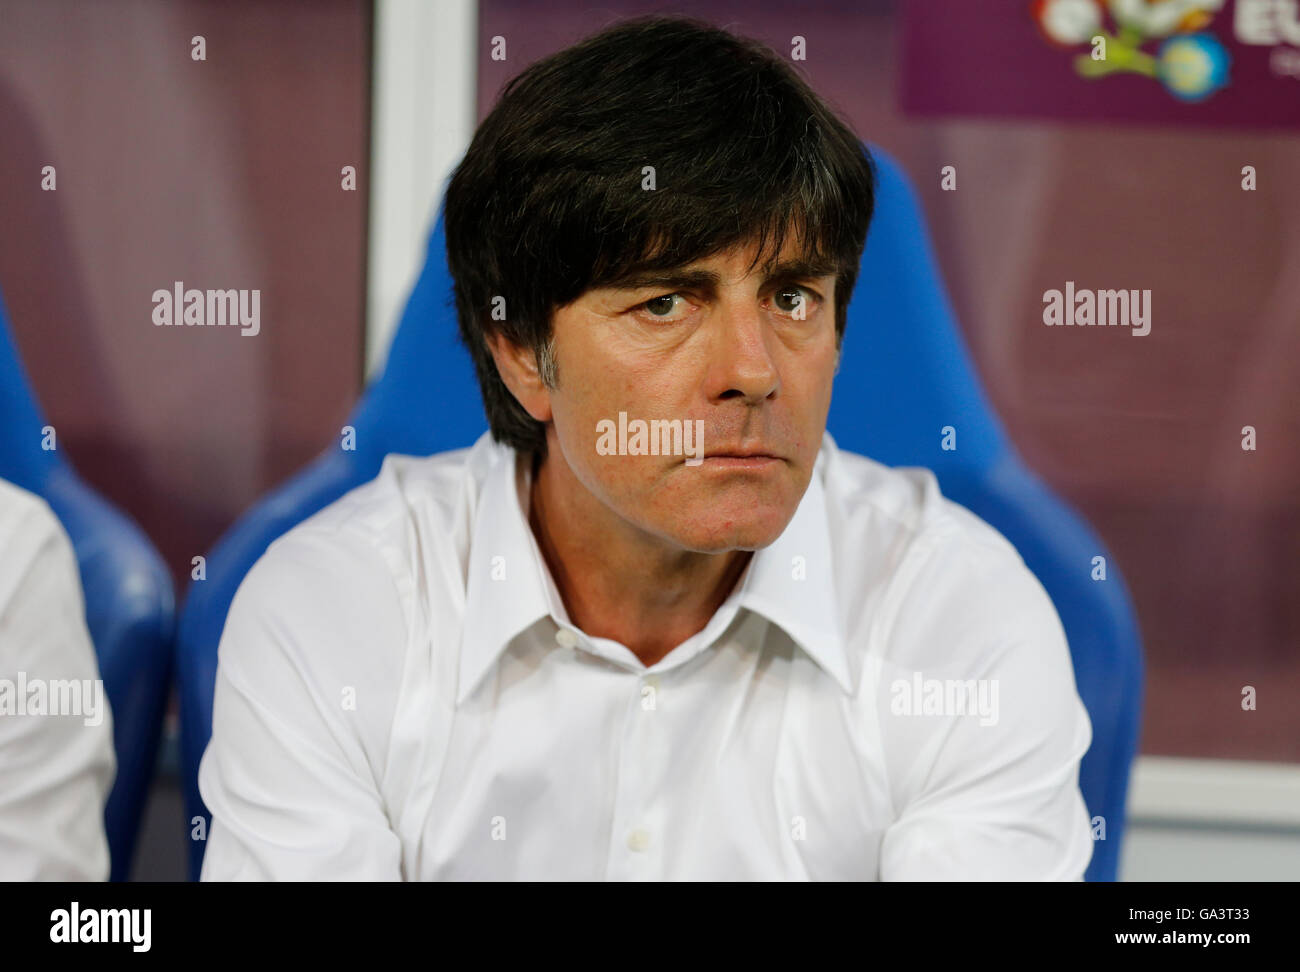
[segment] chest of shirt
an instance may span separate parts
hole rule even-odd
[[[769,626],[761,636],[726,638],[678,667],[654,674],[632,672],[580,649],[558,649],[541,637],[521,637],[506,650],[473,695],[456,707],[439,698],[406,699],[402,727],[394,734],[385,786],[391,820],[402,841],[404,877],[411,880],[873,880],[877,877],[880,840],[893,817],[873,716],[862,714],[835,682],[778,629]]]

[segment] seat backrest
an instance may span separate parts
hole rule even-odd
[[[982,386],[958,326],[938,265],[917,193],[896,160],[872,146],[878,174],[876,209],[848,317],[840,366],[827,425],[840,446],[893,466],[922,466],[933,470],[945,495],[971,510],[1001,532],[1015,547],[1051,597],[1067,634],[1079,692],[1092,721],[1093,741],[1080,769],[1080,787],[1094,821],[1094,853],[1086,879],[1114,881],[1117,874],[1129,775],[1139,735],[1143,677],[1141,642],[1129,592],[1113,556],[1084,520],[1027,469],[1006,434]],[[1105,557],[1106,580],[1093,580],[1094,559]],[[943,449],[945,435],[957,448]]]
[[[1091,557],[1107,553],[1086,525],[1022,466],[980,385],[945,293],[915,193],[896,161],[873,147],[878,173],[877,206],[853,300],[828,425],[839,446],[892,465],[923,465],[935,470],[945,493],[985,518],[1012,541],[1053,598],[1068,634],[1081,695],[1093,721],[1094,741],[1081,772],[1081,787],[1091,812],[1106,819],[1107,840],[1097,842],[1089,879],[1114,880],[1129,769],[1136,743],[1142,667],[1136,627],[1122,578],[1112,565],[1105,585],[1090,580]],[[352,488],[374,478],[387,452],[423,455],[471,445],[486,427],[472,364],[459,342],[440,211],[429,236],[424,267],[406,306],[383,373],[365,392],[351,419],[357,445],[353,452],[334,447],[243,515],[208,557],[207,580],[190,584],[177,642],[182,711],[182,757],[189,817],[206,813],[197,788],[197,767],[209,737],[219,638],[229,604],[242,577],[276,537]],[[940,450],[940,429],[950,425],[957,431],[959,449]],[[192,842],[192,874],[197,877],[203,849],[201,842]]]
[[[114,881],[127,878],[157,758],[163,715],[170,685],[175,606],[172,579],[154,547],[134,523],[95,493],[75,473],[55,432],[53,449],[44,448],[46,422],[19,357],[4,302],[0,296],[0,477],[44,498],[66,530],[76,554],[85,603],[86,619],[112,714],[117,772],[104,814]]]

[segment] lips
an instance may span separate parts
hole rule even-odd
[[[705,458],[764,459],[779,459],[783,457],[773,453],[760,450],[732,449],[734,450],[720,450],[707,453]]]
[[[770,453],[743,450],[735,452],[714,452],[706,455],[702,461],[698,461],[698,465],[707,469],[753,472],[761,472],[775,470],[785,460]]]

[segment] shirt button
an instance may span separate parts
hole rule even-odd
[[[568,629],[562,628],[556,632],[555,639],[560,646],[567,648],[575,648],[578,642],[577,636]]]
[[[644,851],[648,848],[650,841],[650,834],[645,828],[636,828],[629,832],[627,838],[627,845],[630,850],[638,852]]]

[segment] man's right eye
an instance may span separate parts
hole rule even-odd
[[[673,300],[680,295],[674,294],[661,295],[645,302],[642,306],[648,310],[652,316],[667,316],[672,313],[674,306]]]

